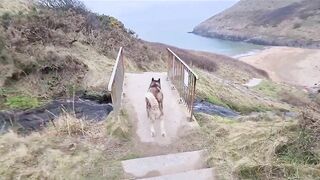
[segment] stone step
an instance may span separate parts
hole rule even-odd
[[[213,168],[209,168],[205,169],[193,170],[180,173],[173,174],[161,176],[154,177],[142,179],[139,180],[213,180],[215,179],[214,172]]]
[[[206,168],[206,164],[203,159],[204,151],[195,151],[191,152],[187,152],[157,156],[148,157],[129,160],[122,161],[122,166],[125,173],[125,178],[144,178],[160,176],[171,174],[175,174],[177,173]]]

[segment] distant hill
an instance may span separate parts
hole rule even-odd
[[[257,44],[272,45],[318,48],[320,47],[320,0],[242,0],[232,7],[212,17],[195,27],[193,31],[196,34],[208,37],[215,37],[224,39],[246,41]]]

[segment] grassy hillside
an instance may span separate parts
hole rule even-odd
[[[43,100],[59,97],[67,96],[70,89],[94,91],[103,91],[108,81],[115,59],[117,52],[120,47],[124,47],[128,66],[132,70],[148,70],[152,69],[159,70],[164,69],[164,65],[163,60],[147,47],[144,42],[136,38],[134,32],[127,30],[122,23],[112,17],[104,15],[97,15],[85,9],[81,11],[46,8],[37,6],[33,3],[26,5],[28,1],[21,2],[19,1],[5,1],[1,3],[1,12],[5,12],[1,15],[0,38],[0,83],[1,93],[0,100],[9,96],[26,96]],[[11,11],[12,7],[16,7],[18,11]]]
[[[320,47],[320,39],[318,33],[320,30],[319,22],[320,16],[320,4],[318,0],[272,0],[268,1],[260,0],[242,0],[232,7],[212,17],[195,27],[193,32],[200,35],[211,37],[216,37],[226,39],[246,41],[259,44],[295,46],[308,47]]]

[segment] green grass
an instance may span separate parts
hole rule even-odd
[[[225,107],[230,107],[224,102],[222,102],[222,100],[216,96],[214,95],[207,95],[205,99],[207,99],[205,100],[213,104],[218,105]]]
[[[293,164],[311,164],[315,165],[319,164],[320,160],[320,159],[319,155],[312,151],[313,147],[312,146],[314,141],[315,141],[309,133],[305,131],[301,131],[296,135],[297,136],[292,138],[292,142],[289,143],[282,147],[276,152],[281,161],[287,162]]]
[[[239,122],[234,120],[235,119],[230,119],[225,117],[217,116],[212,116],[212,117],[214,121],[219,123],[231,125],[232,124],[236,124]]]
[[[18,95],[19,96],[14,96],[6,98],[6,100],[5,105],[9,107],[9,108],[16,109],[26,109],[35,108],[40,106],[40,103],[37,98],[31,97],[30,96]]]
[[[141,157],[137,154],[135,153],[132,153],[128,154],[124,156],[120,159],[121,161],[133,159],[139,158]]]
[[[272,82],[267,80],[263,80],[260,84],[252,88],[255,90],[262,93],[263,94],[270,97],[277,98],[278,98],[279,94],[282,90],[282,88],[275,83]]]
[[[0,96],[5,96],[6,97],[13,94],[17,94],[19,92],[17,90],[9,88],[0,88]]]
[[[243,114],[247,114],[253,112],[262,112],[278,108],[279,104],[274,104],[270,105],[270,103],[265,101],[263,97],[266,97],[265,93],[257,93],[250,89],[246,90],[247,89],[239,89],[242,88],[237,85],[233,86],[228,83],[221,81],[221,79],[213,74],[204,71],[198,70],[197,73],[199,74],[200,78],[197,85],[197,96],[201,99],[203,99],[213,104],[218,105],[232,109]],[[270,85],[268,81],[260,86],[261,90],[268,92],[268,94],[272,94],[269,92],[276,91],[272,95],[277,95],[278,88]],[[261,98],[252,97],[250,93],[254,93]]]
[[[228,107],[236,111],[246,114],[253,112],[264,112],[270,110],[270,108],[264,105],[260,104],[243,104],[231,102],[227,102]]]

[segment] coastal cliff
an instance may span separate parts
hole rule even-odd
[[[241,0],[230,8],[206,20],[194,28],[193,33],[203,36],[238,41],[245,41],[256,44],[269,45],[299,47],[320,48],[320,38],[319,34],[320,30],[320,4],[319,0],[247,0]]]

